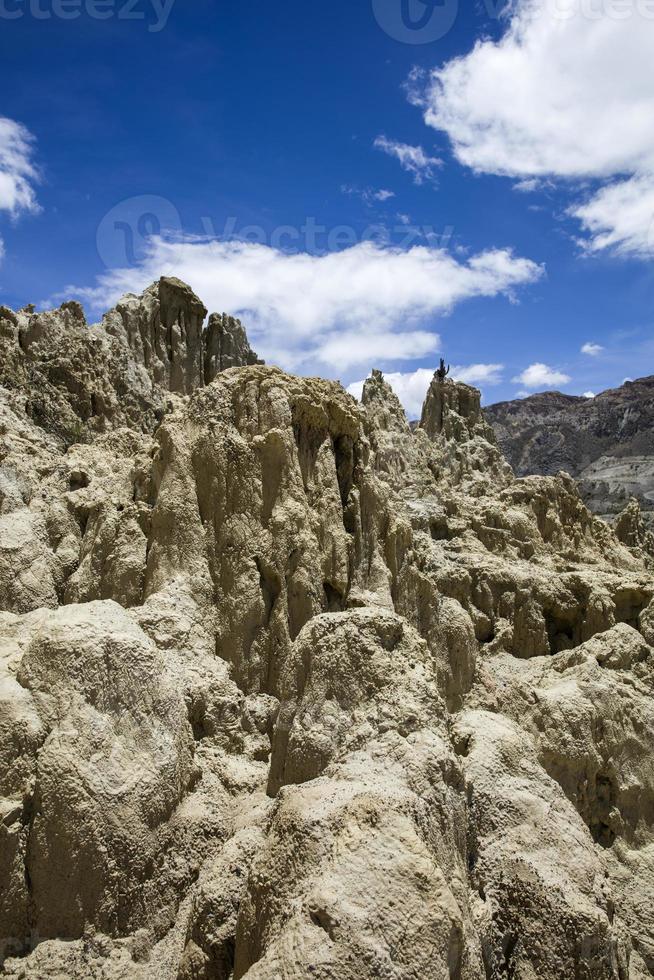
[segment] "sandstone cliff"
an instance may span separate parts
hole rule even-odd
[[[219,316],[203,331],[204,307],[185,285],[166,279],[138,297],[125,297],[98,327],[87,328],[77,305],[44,314],[3,310],[0,428],[0,975],[17,980],[235,980],[403,978],[643,978],[654,973],[654,583],[632,513],[621,540],[584,506],[571,477],[515,478],[480,410],[476,389],[434,378],[415,434],[379,371],[367,381],[360,406],[335,382],[298,378],[257,363],[239,326]]]
[[[540,474],[552,475],[563,469],[578,479],[583,500],[591,510],[613,521],[633,497],[638,501],[647,524],[651,526],[654,521],[654,377],[646,377],[604,392],[591,399],[570,396],[556,392],[546,392],[515,401],[499,403],[485,408],[485,416],[493,426],[502,449],[518,475]]]

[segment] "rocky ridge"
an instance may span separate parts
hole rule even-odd
[[[434,377],[415,433],[382,374],[373,371],[359,405],[336,383],[290,376],[258,363],[232,320],[214,316],[203,330],[204,306],[183,283],[164,279],[139,297],[129,296],[92,329],[74,304],[46,314],[0,310],[0,938],[0,975],[16,980],[229,980],[405,978],[643,978],[654,974],[654,583],[636,504],[622,517],[622,539],[585,507],[570,476],[515,477],[482,414],[477,390]]]
[[[632,497],[638,502],[648,528],[654,527],[654,376],[626,382],[622,387],[605,391],[593,398],[583,398],[548,391],[519,400],[495,404],[485,409],[485,416],[494,428],[501,447],[518,475],[539,474],[552,475],[564,469],[578,480],[582,497],[589,508],[613,523]]]
[[[123,426],[150,433],[166,411],[169,394],[187,395],[206,384],[227,367],[260,363],[250,348],[241,322],[224,314],[212,314],[203,330],[207,309],[187,285],[171,277],[164,277],[139,296],[128,294],[96,325],[88,327],[81,304],[67,301],[59,309],[41,313],[29,307],[16,313],[0,306],[0,384],[9,391],[25,393],[24,413],[41,428],[68,443],[85,441],[97,434]]]

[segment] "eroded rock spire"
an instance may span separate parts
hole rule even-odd
[[[223,369],[258,363],[239,320],[213,313],[205,330],[206,307],[188,285],[173,277],[163,277],[139,295],[127,294],[102,319],[102,323],[88,327],[81,304],[67,301],[57,310],[39,312],[26,308],[16,313],[5,308],[0,309],[0,383],[10,390],[28,392],[27,412],[40,426],[69,443],[79,441],[82,435],[124,425],[150,431],[160,421],[169,395],[188,395],[212,380]]]

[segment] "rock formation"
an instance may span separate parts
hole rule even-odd
[[[215,378],[217,374],[231,367],[237,367],[262,363],[251,349],[244,328],[239,320],[224,314],[212,314],[208,321],[204,349],[204,381],[208,384]]]
[[[50,313],[1,311],[0,430],[0,975],[15,980],[196,980],[522,978],[645,978],[654,972],[654,578],[648,569],[645,532],[635,511],[614,531],[586,509],[568,475],[515,478],[482,414],[476,389],[435,376],[415,433],[380,371],[367,380],[360,406],[335,382],[293,377],[255,362],[239,322],[215,315],[203,331],[204,306],[181,282],[164,279],[139,297],[129,296],[91,329],[75,304]]]
[[[485,416],[494,428],[501,447],[518,475],[542,474],[552,476],[563,469],[578,479],[583,500],[591,510],[613,522],[633,497],[639,502],[647,526],[654,522],[654,377],[646,377],[605,392],[592,399],[570,396],[557,392],[545,392],[519,400],[495,404],[485,409]]]
[[[169,276],[152,285],[140,297],[129,293],[96,325],[88,328],[82,307],[76,302],[64,303],[60,309],[38,314],[31,306],[17,313],[0,306],[0,385],[13,392],[25,392],[25,414],[44,430],[71,443],[124,425],[150,433],[163,416],[169,393],[188,395],[213,379],[223,368],[258,363],[239,321],[225,315],[211,314],[208,329],[202,330],[207,309],[187,285]]]

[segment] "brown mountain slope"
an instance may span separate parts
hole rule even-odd
[[[538,474],[551,475],[563,470],[578,478],[583,499],[592,511],[610,518],[621,511],[631,496],[638,499],[650,522],[654,519],[654,376],[649,376],[606,391],[591,399],[571,396],[556,392],[545,392],[524,399],[499,403],[485,409],[486,418],[494,428],[501,447],[518,475]]]

